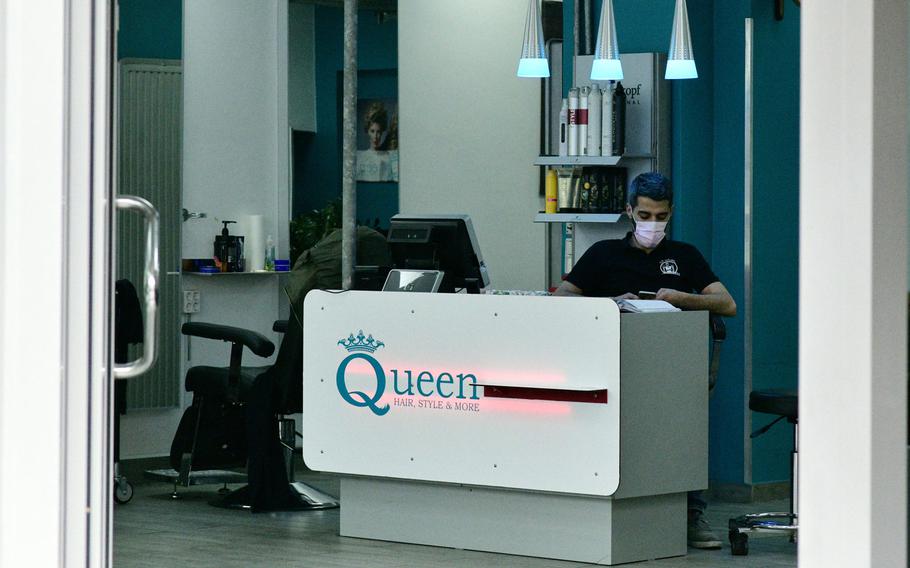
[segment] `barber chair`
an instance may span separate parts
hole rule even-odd
[[[172,443],[170,458],[171,469],[150,470],[145,472],[146,478],[173,483],[172,499],[179,498],[178,487],[209,484],[224,484],[223,492],[227,492],[227,483],[246,483],[247,474],[227,468],[243,468],[246,463],[246,441],[244,433],[243,399],[258,374],[270,367],[245,367],[241,365],[244,347],[259,357],[269,357],[274,353],[275,345],[259,333],[235,327],[193,322],[184,324],[181,331],[184,335],[231,342],[230,367],[195,366],[189,369],[185,381],[186,390],[194,393],[192,405],[185,411]]]
[[[115,298],[114,355],[115,363],[127,363],[129,359],[129,346],[143,342],[143,317],[137,292],[132,283],[126,279],[120,279],[115,282]],[[134,490],[132,485],[120,471],[119,463],[120,457],[120,427],[121,415],[126,413],[127,379],[115,379],[114,384],[113,447],[114,499],[117,504],[127,504],[133,497]]]
[[[751,434],[751,439],[761,435],[783,419],[793,426],[793,446],[791,452],[791,465],[790,478],[791,488],[789,512],[772,512],[749,514],[729,519],[729,539],[732,555],[748,555],[748,538],[750,533],[780,533],[787,534],[793,543],[798,532],[797,498],[798,494],[798,391],[778,389],[751,391],[749,399],[749,410],[778,416],[775,420]]]
[[[297,435],[294,421],[287,417],[302,411],[302,305],[306,293],[313,289],[337,289],[341,287],[341,230],[336,230],[299,256],[285,287],[293,315],[289,320],[275,322],[272,330],[284,334],[274,366],[246,367],[242,365],[244,347],[262,358],[274,354],[275,344],[254,331],[206,323],[186,323],[181,332],[194,337],[225,341],[232,344],[229,367],[196,366],[189,369],[185,381],[187,391],[193,392],[193,402],[181,421],[171,449],[171,469],[147,471],[146,476],[173,483],[175,499],[178,486],[217,483],[226,485],[219,491],[228,495],[212,504],[234,508],[250,508],[254,511],[325,509],[339,506],[336,499],[294,479],[292,457]],[[359,265],[370,267],[390,266],[389,254],[384,235],[365,227],[357,227],[357,260]],[[227,483],[247,483],[247,486],[227,494]],[[244,468],[247,474],[227,468]]]
[[[249,487],[245,487],[229,493],[226,484],[248,482],[248,475],[235,471],[248,465],[250,443],[248,414],[250,398],[257,380],[265,375],[274,378],[280,392],[291,392],[298,361],[302,361],[302,346],[299,333],[284,336],[276,363],[268,366],[242,366],[244,348],[261,357],[270,357],[275,351],[274,344],[259,333],[241,328],[207,323],[185,323],[181,330],[184,335],[232,343],[229,367],[195,366],[188,370],[185,380],[185,389],[193,394],[193,404],[186,410],[173,440],[170,457],[172,469],[145,472],[151,478],[172,482],[174,486],[172,498],[179,497],[177,487],[207,484],[225,484],[220,491],[225,497],[211,504],[233,508],[251,508]],[[325,509],[339,506],[335,499],[305,484],[293,481],[293,452],[296,440],[294,420],[285,416],[300,411],[300,403],[294,403],[289,396],[277,396],[264,411],[275,412],[278,426],[272,433],[284,450],[282,467],[294,491],[302,498],[293,509]],[[274,322],[273,331],[286,333],[290,327],[285,319]],[[267,445],[270,441],[266,431],[265,440],[254,438],[254,444]]]

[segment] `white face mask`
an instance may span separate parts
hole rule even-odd
[[[649,249],[655,248],[664,238],[666,234],[665,229],[668,223],[655,221],[636,221],[634,236],[638,243],[643,247]]]

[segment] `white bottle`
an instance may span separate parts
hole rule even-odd
[[[589,100],[590,87],[584,85],[580,90],[579,95],[578,126],[578,155],[583,156],[587,155],[588,129],[588,122]]]
[[[564,98],[562,101],[562,105],[559,117],[559,156],[568,156],[568,101]]]
[[[601,121],[602,126],[601,131],[601,154],[604,156],[611,156],[613,144],[613,96],[615,87],[612,81],[610,85],[603,91]]]
[[[602,101],[601,90],[597,85],[593,85],[588,98],[589,102],[586,153],[587,156],[601,156],[601,125]]]
[[[569,90],[568,103],[568,156],[575,156],[579,155],[578,123],[578,110],[579,100],[577,87]]]
[[[275,251],[274,242],[271,235],[268,235],[266,242],[265,254],[265,258],[264,269],[270,271],[274,271]]]

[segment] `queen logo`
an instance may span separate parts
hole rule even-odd
[[[336,385],[340,394],[345,401],[353,406],[369,408],[376,416],[382,416],[389,411],[389,405],[378,405],[386,389],[386,377],[383,368],[372,355],[378,349],[384,346],[383,342],[375,340],[372,335],[366,336],[361,330],[356,337],[352,334],[346,339],[339,340],[336,344],[345,348],[350,354],[341,362],[336,373]],[[351,362],[358,359],[364,361],[370,365],[375,374],[376,386],[373,394],[368,394],[360,390],[350,390],[346,383],[346,369]]]

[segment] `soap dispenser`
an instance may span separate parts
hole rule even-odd
[[[229,235],[228,224],[237,222],[228,220],[222,221],[223,227],[220,235],[215,237],[214,246],[214,259],[221,272],[243,272],[243,236]]]

